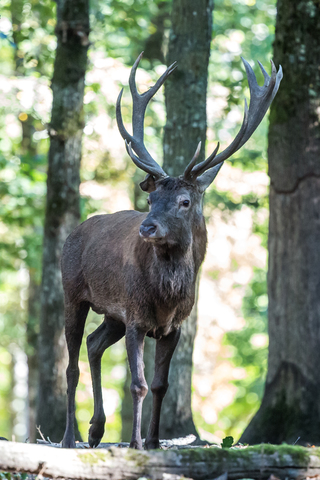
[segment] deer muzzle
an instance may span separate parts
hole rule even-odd
[[[140,237],[145,241],[156,242],[158,242],[162,240],[166,235],[165,229],[151,216],[151,217],[145,219],[141,224],[139,232]]]
[[[140,229],[139,233],[141,237],[145,239],[151,237],[149,236],[154,236],[157,230],[157,226],[153,225],[148,225],[146,226],[142,224],[140,227]]]

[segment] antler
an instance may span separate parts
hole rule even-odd
[[[249,109],[245,100],[245,108],[243,122],[239,132],[231,144],[223,151],[216,156],[219,147],[219,143],[213,153],[204,161],[195,166],[195,157],[186,168],[184,174],[184,178],[188,180],[194,180],[208,170],[221,163],[230,157],[245,144],[259,125],[272,102],[278,90],[283,75],[281,65],[277,71],[272,60],[271,63],[272,70],[270,78],[260,62],[258,62],[264,77],[264,82],[263,86],[259,86],[254,73],[250,65],[246,60],[242,58],[246,71],[250,92],[250,102]],[[210,172],[207,172],[205,181],[210,184],[215,175],[215,168],[212,172],[213,177],[210,182]]]
[[[154,86],[142,94],[138,93],[135,81],[135,77],[136,71],[143,54],[143,51],[137,59],[132,67],[129,79],[129,84],[132,97],[133,107],[132,117],[133,135],[128,133],[124,126],[121,113],[121,101],[123,88],[118,97],[116,107],[116,117],[119,130],[125,141],[127,152],[135,164],[140,168],[157,179],[168,176],[151,156],[144,144],[144,118],[146,108],[150,100],[160,88],[168,76],[175,70],[177,63],[175,62],[170,66],[158,80]],[[137,155],[132,151],[134,150]]]

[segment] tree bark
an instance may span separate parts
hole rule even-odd
[[[42,433],[53,441],[60,441],[64,434],[66,411],[66,382],[65,378],[66,358],[66,345],[64,335],[63,293],[61,281],[60,262],[61,249],[66,238],[79,222],[80,218],[79,195],[81,147],[82,133],[84,124],[83,111],[84,77],[87,65],[87,58],[89,26],[89,9],[88,0],[58,0],[57,5],[57,26],[56,31],[58,40],[52,85],[53,95],[52,116],[49,128],[50,142],[47,188],[47,198],[43,254],[43,269],[41,293],[41,311],[39,349],[39,361],[40,379],[37,414],[37,424],[41,426]]]
[[[284,78],[271,109],[269,137],[270,209],[269,240],[269,269],[268,278],[269,300],[269,334],[270,338],[267,381],[261,407],[241,438],[242,442],[258,443],[262,441],[276,443],[293,442],[299,437],[302,444],[320,443],[320,348],[320,251],[319,247],[320,229],[320,131],[319,124],[320,94],[320,7],[319,2],[303,0],[298,2],[279,0],[274,49],[275,63],[283,66]]]
[[[89,480],[134,480],[141,477],[151,478],[153,480],[179,480],[183,477],[195,480],[241,479],[246,478],[261,480],[268,480],[271,475],[280,479],[287,479],[316,478],[320,473],[320,449],[309,449],[301,447],[284,445],[276,447],[272,445],[263,445],[241,449],[221,449],[217,447],[146,452],[123,448],[97,449],[61,449],[29,444],[22,444],[2,441],[0,445],[0,470],[26,472],[47,477]]]
[[[199,161],[204,160],[206,133],[206,102],[208,67],[212,29],[212,0],[200,0],[196,2],[189,0],[174,0],[172,6],[172,24],[169,41],[167,64],[178,61],[178,68],[165,84],[165,97],[167,116],[167,120],[164,132],[164,169],[170,176],[178,176],[182,174],[186,166],[190,161],[200,140],[202,144]],[[183,324],[181,337],[171,363],[169,378],[170,387],[163,402],[160,430],[160,438],[169,438],[191,434],[198,435],[192,419],[191,397],[192,356],[197,320],[197,302],[191,315]]]
[[[37,398],[39,375],[38,350],[37,351],[39,321],[40,313],[40,304],[39,300],[40,294],[40,287],[36,280],[36,275],[31,267],[29,270],[29,286],[28,291],[29,295],[28,302],[28,320],[26,328],[27,342],[27,348],[26,348],[28,367],[28,424],[27,429],[29,441],[33,444],[36,440],[36,418]]]

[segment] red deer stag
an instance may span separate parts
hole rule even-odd
[[[243,60],[247,75],[250,91],[250,106],[245,105],[244,119],[240,131],[230,145],[217,155],[219,144],[213,153],[204,161],[196,163],[200,150],[200,142],[192,159],[181,176],[174,178],[169,177],[150,155],[144,144],[144,114],[149,101],[176,67],[176,63],[170,66],[153,87],[143,94],[138,93],[135,82],[135,75],[142,53],[136,61],[131,71],[129,83],[133,101],[132,123],[133,135],[129,134],[123,124],[121,113],[121,91],[117,101],[116,114],[118,126],[132,161],[148,175],[140,185],[143,191],[148,192],[149,214],[133,211],[122,211],[114,214],[94,216],[78,226],[68,238],[63,248],[62,261],[62,276],[65,295],[65,328],[69,357],[67,372],[68,394],[67,425],[62,443],[62,447],[74,447],[75,393],[79,376],[78,359],[86,318],[90,307],[96,312],[104,315],[104,321],[87,339],[88,355],[92,377],[94,400],[94,411],[89,432],[89,443],[92,448],[99,444],[104,433],[105,416],[103,408],[101,385],[101,357],[107,348],[125,336],[128,359],[132,377],[131,390],[133,401],[133,430],[130,447],[142,449],[141,430],[141,416],[142,404],[148,389],[144,375],[143,351],[145,335],[156,338],[155,373],[151,388],[153,395],[153,410],[145,445],[147,449],[159,448],[159,426],[161,405],[168,387],[168,376],[170,361],[179,339],[181,324],[189,315],[194,303],[196,277],[205,255],[207,238],[205,222],[202,212],[203,193],[214,180],[224,161],[242,147],[259,125],[278,90],[282,75],[281,66],[278,72],[272,62],[271,78],[259,63],[265,80],[263,86],[258,85],[253,71],[248,62]]]

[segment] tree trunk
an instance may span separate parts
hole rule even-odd
[[[320,94],[320,6],[318,1],[301,1],[279,0],[274,51],[275,63],[283,66],[284,78],[271,109],[269,140],[269,171],[271,180],[270,193],[269,256],[268,288],[269,292],[269,333],[270,339],[268,372],[264,396],[260,409],[242,436],[241,441],[252,443],[267,442],[276,443],[293,442],[300,436],[300,443],[320,443],[320,375],[319,371],[320,357],[320,251],[319,247],[320,231],[320,133],[319,124]]]
[[[25,353],[27,354],[28,374],[28,415],[27,434],[30,442],[35,442],[36,438],[36,403],[39,377],[38,362],[38,339],[40,312],[40,260],[37,266],[28,265],[29,276],[28,297],[28,312],[26,330],[26,340]],[[35,158],[37,153],[36,145],[32,136],[34,132],[34,118],[29,114],[27,119],[21,122],[22,130],[21,155],[26,157]],[[22,69],[20,67],[20,75]]]
[[[29,440],[33,444],[36,440],[36,416],[37,398],[39,375],[39,369],[37,345],[38,341],[38,332],[40,312],[40,303],[39,301],[40,287],[37,282],[35,272],[30,267],[29,272],[29,285],[28,292],[29,296],[28,301],[28,319],[26,328],[27,338],[27,348],[26,348],[28,367],[28,424],[27,429]]]
[[[202,145],[199,161],[204,160],[204,155],[206,135],[206,102],[208,67],[212,27],[212,0],[200,0],[196,2],[189,0],[173,0],[172,11],[172,25],[170,34],[167,64],[178,61],[178,67],[176,71],[167,81],[165,87],[165,95],[167,118],[164,135],[164,169],[170,176],[180,176],[190,161],[200,140]],[[184,323],[182,327],[182,334],[171,364],[169,379],[170,386],[163,402],[160,430],[160,438],[169,438],[191,434],[198,435],[193,422],[191,408],[191,385],[193,345],[196,332],[197,316],[197,304],[195,304],[192,314]]]
[[[81,146],[83,125],[83,106],[84,80],[87,63],[89,24],[89,9],[88,0],[59,0],[57,4],[57,36],[58,42],[52,84],[53,95],[52,116],[49,128],[50,142],[47,188],[47,199],[43,254],[43,271],[41,293],[41,312],[39,350],[40,385],[38,399],[37,422],[45,436],[49,436],[52,441],[60,441],[64,434],[66,411],[66,382],[65,378],[66,358],[66,345],[64,335],[63,293],[61,281],[60,262],[61,249],[66,238],[80,221],[79,195]]]
[[[183,323],[180,339],[171,363],[169,375],[169,388],[163,402],[160,427],[160,438],[175,438],[186,435],[193,434],[199,439],[199,436],[193,421],[191,405],[192,367],[192,359],[194,342],[197,326],[197,315],[198,281],[195,304],[190,316]]]

